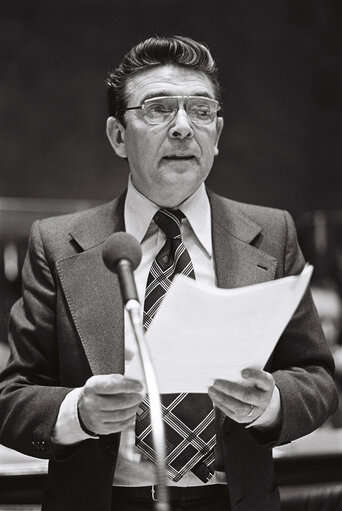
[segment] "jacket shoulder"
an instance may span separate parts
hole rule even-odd
[[[247,222],[252,222],[260,227],[265,232],[287,228],[287,223],[294,224],[291,216],[287,211],[282,209],[246,203],[241,202],[224,197],[208,190],[208,193],[212,207],[218,217],[220,217],[220,210],[225,218],[239,217],[243,219]]]
[[[74,213],[51,217],[38,220],[32,225],[30,237],[30,246],[42,243],[47,258],[55,261],[73,255],[77,252],[91,248],[101,243],[112,233],[119,230],[124,230],[123,211],[123,207],[124,195],[108,203],[86,210]]]
[[[68,234],[68,233],[81,224],[91,224],[96,217],[106,217],[112,214],[115,201],[111,201],[85,210],[44,218],[38,221],[39,223],[41,232],[48,236],[50,235],[55,236]]]

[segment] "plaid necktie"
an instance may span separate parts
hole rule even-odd
[[[184,474],[190,470],[204,482],[208,481],[214,473],[214,447],[216,443],[215,426],[215,416],[212,402],[207,394],[199,394],[182,393],[161,395],[163,418],[166,435],[166,472],[168,477],[176,482],[180,480]],[[178,273],[196,279],[190,255],[183,243],[180,228],[183,215],[179,210],[160,209],[154,216],[154,220],[166,235],[166,241],[153,262],[150,271],[147,282],[144,307],[143,327],[148,329],[167,291],[171,285],[174,275]],[[136,431],[136,445],[155,463],[156,457],[153,448],[152,432],[149,409],[149,399],[147,395],[137,412]]]

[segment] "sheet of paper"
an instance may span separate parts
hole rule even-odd
[[[241,381],[241,370],[246,367],[263,368],[281,335],[296,309],[310,281],[313,267],[307,264],[301,274],[241,288],[231,289],[221,289],[204,286],[184,276],[177,276],[174,281],[154,319],[146,335],[146,340],[155,369],[161,393],[186,392],[205,392],[215,379],[220,378]],[[139,357],[135,355],[126,369],[126,375],[143,380]]]

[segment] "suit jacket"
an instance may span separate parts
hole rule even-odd
[[[47,511],[109,511],[113,477],[119,444],[120,434],[104,436],[96,440],[90,439],[70,447],[55,446],[50,438],[61,403],[70,389],[83,385],[92,374],[124,373],[123,309],[117,277],[104,267],[101,254],[103,242],[112,232],[124,230],[123,210],[125,194],[110,203],[84,212],[38,221],[32,227],[28,252],[23,270],[23,297],[13,306],[9,328],[9,339],[12,353],[10,361],[0,380],[0,443],[32,456],[49,458],[49,473],[43,509]],[[264,435],[252,428],[247,429],[219,413],[217,419],[217,466],[226,471],[232,511],[279,510],[279,495],[273,475],[272,446],[288,442],[310,432],[322,423],[336,407],[337,398],[333,381],[333,361],[325,342],[311,298],[307,292],[265,368],[271,372],[280,391],[282,407],[282,423],[279,431]],[[208,192],[212,210],[212,235],[218,285],[224,289],[258,283],[301,272],[304,262],[297,243],[295,229],[289,214],[282,211],[238,203]]]

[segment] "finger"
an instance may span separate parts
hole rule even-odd
[[[135,406],[124,410],[112,411],[101,411],[97,409],[87,410],[83,413],[83,409],[80,405],[79,409],[79,413],[81,417],[83,423],[87,429],[98,434],[103,434],[103,426],[108,423],[113,424],[117,423],[117,431],[121,430],[120,429],[120,425],[124,422],[130,421],[134,423],[136,419],[136,414],[138,410],[139,406]]]
[[[101,422],[105,423],[112,422],[110,423],[118,422],[122,422],[130,419],[135,420],[136,414],[139,408],[139,404],[125,409],[114,411],[101,411],[99,414],[99,418]]]
[[[98,430],[96,433],[99,435],[106,435],[114,433],[121,432],[129,428],[133,427],[135,423],[135,419],[130,418],[121,422],[111,422],[109,421],[105,423],[103,423],[98,426]]]
[[[274,380],[271,374],[265,371],[253,368],[245,368],[241,373],[242,377],[255,385],[262,390],[268,391],[273,388],[274,384]]]
[[[259,415],[259,409],[250,405],[243,404],[243,408],[241,403],[236,405],[232,401],[228,403],[228,401],[219,397],[212,398],[213,402],[215,406],[221,410],[224,414],[240,424],[246,424],[256,419]],[[241,413],[235,413],[239,411]]]
[[[215,405],[219,406],[222,410],[222,407],[227,410],[238,416],[243,417],[247,417],[251,410],[252,403],[243,402],[234,398],[211,387],[208,392]],[[256,408],[255,404],[252,406]]]
[[[101,411],[105,411],[112,412],[127,409],[140,404],[142,402],[144,395],[137,393],[129,393],[127,394],[121,394],[110,396],[101,396],[94,400],[96,403],[97,408]]]
[[[90,378],[86,383],[85,388],[89,391],[95,393],[99,395],[114,394],[118,394],[124,392],[128,393],[133,392],[140,392],[143,390],[143,386],[141,382],[128,378],[123,375],[115,374],[111,374],[107,375],[97,375]]]
[[[216,391],[220,392],[243,403],[252,404],[255,406],[259,406],[263,401],[263,392],[259,389],[254,386],[247,385],[226,380],[215,380],[213,387]]]

